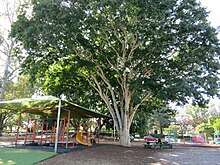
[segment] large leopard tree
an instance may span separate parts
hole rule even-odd
[[[220,52],[216,29],[213,28],[207,20],[208,12],[194,0],[89,0],[33,0],[29,10],[23,8],[19,17],[13,26],[12,34],[25,50],[26,54],[20,54],[24,57],[22,66],[24,72],[29,73],[33,79],[44,84],[44,89],[49,93],[69,95],[76,93],[78,88],[83,89],[79,94],[83,95],[89,92],[95,96],[99,96],[105,104],[109,111],[113,119],[120,136],[120,144],[124,146],[130,146],[129,129],[132,121],[136,113],[149,98],[154,97],[168,101],[174,101],[178,103],[186,103],[190,97],[200,104],[204,104],[207,97],[217,95],[218,83],[219,57]]]

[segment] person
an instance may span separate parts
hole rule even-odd
[[[158,140],[158,144],[160,145],[160,149],[162,146],[162,141],[159,137]]]
[[[160,138],[158,140],[159,145],[160,144],[162,144],[162,142]]]

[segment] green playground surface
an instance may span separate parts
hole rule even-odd
[[[0,165],[33,165],[33,164],[41,161],[51,157],[55,155],[57,155],[53,152],[48,152],[37,150],[26,149],[8,148],[0,148]]]

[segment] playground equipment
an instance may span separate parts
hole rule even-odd
[[[216,134],[218,133],[214,134],[214,143],[216,144],[220,144],[220,134]]]
[[[63,110],[67,112],[67,114],[64,118],[60,118],[59,120],[56,119],[58,118],[46,119],[47,120],[41,119],[41,133],[40,138],[37,133],[37,128],[40,124],[40,121],[39,123],[38,119],[34,119],[34,123],[33,130],[32,127],[32,123],[30,118],[28,116],[27,121],[28,122],[25,122],[26,131],[24,140],[20,139],[19,140],[18,134],[19,136],[19,130],[21,126],[21,117],[23,113],[27,113],[25,112],[21,112],[18,119],[18,124],[16,137],[15,144],[16,146],[18,143],[23,141],[24,146],[25,145],[29,144],[32,145],[39,145],[37,144],[43,145],[43,142],[44,140],[45,142],[44,144],[49,143],[55,144],[56,138],[57,137],[57,143],[62,143],[62,147],[65,142],[66,144],[66,148],[68,148],[68,144],[71,143],[74,145],[74,142],[69,142],[69,135],[70,115],[70,111],[68,110]],[[30,132],[31,128],[33,131],[34,132]],[[58,125],[57,122],[57,120],[58,121]]]
[[[93,111],[62,99],[56,97],[50,96],[33,96],[35,97],[14,100],[2,101],[0,103],[0,109],[12,110],[16,112],[21,112],[19,117],[18,122],[15,144],[17,147],[18,142],[23,140],[25,145],[29,141],[34,142],[40,137],[36,134],[41,134],[40,138],[40,142],[43,146],[43,140],[48,141],[49,134],[52,139],[54,143],[54,152],[57,153],[58,143],[66,143],[67,148],[69,140],[69,135],[70,119],[76,119],[91,118],[98,119],[98,130],[100,127],[100,122],[101,118],[109,118],[109,116],[104,115],[98,112]],[[29,130],[28,126],[26,126],[26,133],[25,138],[20,137],[20,127],[22,126],[21,121],[22,120],[21,115],[23,113],[34,115],[39,115],[40,117],[36,120],[35,125],[33,129],[33,135]],[[55,118],[54,124],[51,130],[48,125],[43,124],[41,126],[41,131],[35,131],[40,127],[37,123],[40,121],[43,123],[42,119],[46,118]],[[48,134],[45,139],[45,126],[46,128],[46,134]],[[30,136],[33,138],[30,140]],[[61,121],[65,120],[65,122]]]
[[[167,137],[166,135],[164,139],[166,139],[164,140],[170,143],[174,143],[175,141],[174,137],[169,135]]]
[[[196,135],[198,134],[193,134],[191,138],[192,143],[201,143],[202,144],[206,142],[205,135],[206,134],[200,134]]]
[[[32,119],[32,120],[28,117],[26,122],[22,122],[25,124],[24,125],[23,127],[27,130],[23,137],[16,136],[16,140],[15,144],[17,145],[17,143],[27,145],[39,145],[54,146],[56,139],[56,130],[59,130],[58,131],[58,139],[57,143],[60,145],[64,146],[65,143],[67,149],[69,144],[72,144],[72,147],[74,147],[74,139],[70,136],[69,135],[69,128],[70,120],[69,122],[69,117],[68,115],[68,119],[64,118],[60,118],[59,122],[58,129],[57,128],[57,119],[55,118],[39,119]],[[78,127],[75,131],[77,132],[76,139],[77,142],[83,145],[90,146],[95,142],[94,133],[93,135],[92,128],[92,121],[87,122],[82,124],[78,123],[77,127]],[[19,118],[18,125],[18,133],[20,128],[21,120],[21,113]],[[83,134],[82,131],[76,131],[81,129],[79,128],[81,127],[83,131],[84,129],[85,138],[83,138]],[[98,126],[100,123],[100,118],[98,121]],[[41,130],[37,130],[37,128],[41,128]],[[97,140],[98,144],[99,142],[99,137]]]
[[[175,142],[176,143],[177,142],[176,138],[177,134],[177,131],[175,130],[168,130],[168,136],[165,136],[165,140],[167,140],[170,145],[171,142]],[[173,136],[171,136],[171,133],[173,133]]]
[[[36,145],[40,144],[41,145],[54,144],[56,139],[56,135],[57,119],[33,119],[31,120],[28,116],[27,120],[24,125],[26,132],[24,135],[24,137],[19,137],[19,129],[21,126],[20,118],[19,117],[18,126],[15,144],[17,145],[18,143],[21,144],[23,143],[25,145],[29,144],[30,145]],[[69,137],[69,123],[66,118],[64,118],[59,120],[58,131],[58,142],[63,144],[66,143],[66,148],[68,144],[69,143],[74,143],[68,141]],[[40,130],[38,129],[41,128]]]
[[[83,137],[83,133],[80,131],[78,132],[77,133],[76,138],[77,142],[83,145],[90,146],[92,146],[92,143],[84,141]]]

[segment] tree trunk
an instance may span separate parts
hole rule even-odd
[[[164,126],[160,125],[160,134],[163,134],[163,127]]]
[[[119,141],[120,145],[125,146],[130,146],[130,137],[129,133],[130,135],[129,131],[130,133],[129,129],[131,128],[126,127],[128,128],[125,128],[119,131],[119,135],[120,137]]]
[[[2,116],[4,115],[0,113],[0,136],[2,136],[2,132],[4,127],[3,126],[4,119],[3,120],[4,117]]]
[[[129,89],[129,84],[127,83],[128,79],[130,73],[127,73],[126,69],[124,69],[123,74],[118,80],[119,84],[120,84],[121,90],[117,91],[115,87],[114,88],[110,82],[111,82],[105,74],[104,70],[101,67],[101,66],[94,61],[96,65],[96,75],[92,72],[90,72],[91,77],[91,81],[92,85],[95,81],[96,86],[93,86],[100,96],[105,103],[114,121],[114,125],[116,126],[117,132],[119,132],[119,141],[120,145],[125,146],[130,146],[130,129],[131,123],[140,105],[145,101],[152,95],[151,92],[148,92],[142,96],[139,103],[135,104],[133,103],[132,98],[132,93]],[[100,76],[103,81],[105,85],[103,88],[103,86],[97,78],[97,75]],[[123,59],[122,61],[124,67],[125,65],[125,54],[123,54]],[[114,67],[118,69],[118,66]],[[126,48],[126,43],[125,46]]]
[[[128,116],[125,114],[123,119],[121,120],[123,120],[123,124],[119,131],[119,139],[120,137],[119,141],[120,145],[128,147],[130,146],[130,127],[131,123]]]

